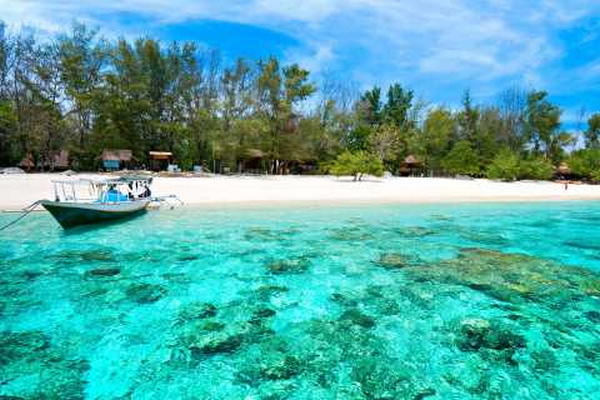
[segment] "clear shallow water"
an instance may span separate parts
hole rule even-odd
[[[350,207],[202,210],[187,209],[154,212],[125,223],[66,233],[46,214],[33,214],[13,229],[0,233],[0,398],[19,399],[545,399],[593,399],[600,390],[600,202],[566,203]],[[0,224],[15,217],[0,214]]]

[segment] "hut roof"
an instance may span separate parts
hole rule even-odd
[[[33,168],[35,167],[35,163],[31,155],[29,155],[25,157],[19,162],[18,166],[22,168]]]
[[[149,152],[150,158],[158,160],[164,159],[168,159],[172,157],[172,152],[160,151],[151,151]]]
[[[247,149],[245,153],[246,157],[249,158],[263,158],[264,156],[264,152],[258,149]]]
[[[104,149],[100,158],[104,161],[119,161],[128,162],[132,160],[132,151],[125,149]]]
[[[422,161],[418,160],[413,154],[409,155],[404,159],[404,164],[409,165],[418,165],[422,164]]]
[[[570,174],[571,172],[571,170],[567,163],[563,162],[558,166],[557,171],[561,174]]]

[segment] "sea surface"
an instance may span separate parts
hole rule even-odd
[[[34,213],[15,226],[0,233],[0,399],[137,399],[600,399],[600,202],[406,205],[192,209],[158,210],[122,223],[64,232],[47,213]],[[15,216],[0,215],[0,226]]]

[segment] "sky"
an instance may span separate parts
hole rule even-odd
[[[199,45],[220,49],[225,60],[233,60],[237,57],[258,58],[276,55],[286,63],[297,63],[311,71],[314,80],[325,74],[334,75],[363,89],[376,85],[386,87],[393,82],[399,82],[433,105],[458,106],[464,90],[469,89],[475,102],[494,103],[502,90],[515,85],[549,91],[551,100],[562,107],[564,125],[574,130],[583,108],[586,115],[600,111],[600,0],[264,0],[115,0],[0,0],[0,18],[13,30],[28,25],[44,36],[67,30],[74,20],[99,28],[103,36],[134,38],[140,36],[152,36],[164,40],[196,41]]]

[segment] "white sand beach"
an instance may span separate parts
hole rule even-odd
[[[409,203],[434,202],[526,201],[579,200],[600,200],[600,186],[577,184],[571,184],[566,191],[563,184],[551,182],[498,182],[481,179],[467,180],[436,178],[399,178],[373,179],[355,183],[349,178],[338,178],[326,176],[208,176],[204,177],[155,177],[153,185],[153,195],[175,194],[187,205],[221,205],[291,203],[295,202],[316,203],[387,203],[402,202]],[[69,177],[56,174],[28,174],[24,175],[0,175],[0,210],[16,210],[26,206],[39,199],[52,199],[52,181],[97,176],[89,174]]]

